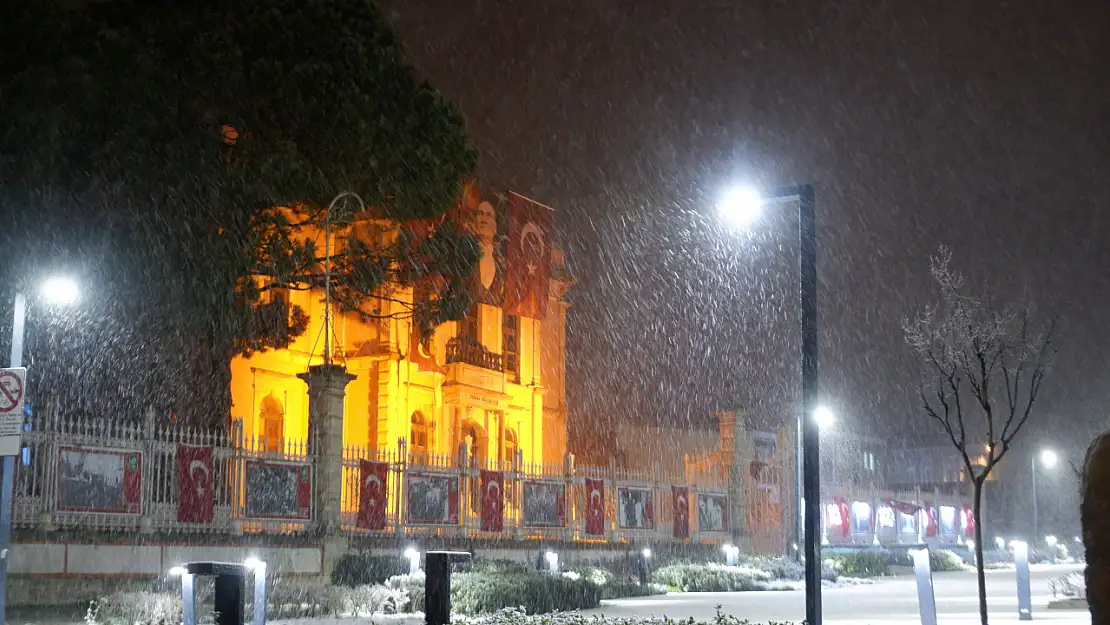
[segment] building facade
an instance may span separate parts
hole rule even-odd
[[[258,441],[268,451],[279,451],[309,436],[308,388],[299,375],[323,361],[325,334],[335,363],[341,363],[354,378],[345,390],[343,446],[356,449],[394,449],[402,440],[410,455],[454,455],[463,445],[471,457],[512,462],[519,452],[525,463],[560,462],[566,450],[565,345],[566,294],[572,280],[564,267],[563,251],[553,246],[549,219],[526,222],[523,239],[510,240],[508,229],[514,225],[512,211],[552,212],[515,194],[482,195],[476,184],[467,184],[459,212],[461,220],[478,239],[483,253],[474,274],[474,305],[465,319],[440,325],[422,342],[411,315],[414,293],[411,287],[388,285],[372,305],[380,317],[369,321],[334,311],[328,333],[324,332],[324,294],[321,289],[275,293],[308,313],[310,327],[287,349],[268,351],[232,360],[232,420],[245,440]],[[521,259],[508,248],[524,244],[539,246],[550,267],[544,272],[545,306],[534,307],[545,314],[526,316],[506,305],[506,284],[522,271],[538,272],[536,267],[516,267],[508,261]],[[402,225],[361,216],[347,231],[332,235],[331,249],[342,249],[348,235],[382,246],[397,240]],[[323,249],[323,232],[317,234],[317,246]]]

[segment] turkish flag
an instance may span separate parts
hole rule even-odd
[[[914,516],[919,512],[920,507],[911,503],[895,500],[889,500],[888,503],[890,507],[907,516]]]
[[[962,511],[964,536],[969,538],[974,536],[976,527],[974,516],[970,506],[964,505]]]
[[[515,193],[510,193],[508,212],[508,231],[506,255],[505,310],[508,314],[542,320],[546,317],[551,269],[552,228],[553,210]]]
[[[359,467],[360,490],[359,503],[356,521],[357,528],[372,530],[381,530],[386,528],[386,514],[388,496],[387,479],[389,464],[385,462],[372,462],[368,460],[360,460]]]
[[[851,524],[849,508],[847,501],[842,498],[836,498],[836,502],[841,520],[841,528],[842,536],[846,538],[850,536],[851,532]]]
[[[673,514],[673,536],[677,539],[685,539],[689,537],[690,530],[689,523],[689,491],[688,487],[672,486]]]
[[[605,515],[605,488],[603,479],[585,478],[585,489],[587,500],[586,506],[587,510],[586,526],[585,530],[587,535],[597,536],[604,535],[606,522]]]
[[[177,453],[179,498],[178,496],[178,522],[208,524],[213,522],[214,508],[213,454],[211,448],[186,445],[178,445]]]
[[[930,503],[926,503],[924,509],[927,515],[925,531],[926,537],[933,537],[937,535],[938,529],[936,514],[936,508]]]
[[[504,477],[501,471],[480,470],[481,502],[481,531],[488,532],[499,532],[503,531],[504,509]]]

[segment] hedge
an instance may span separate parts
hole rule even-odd
[[[392,577],[409,573],[409,562],[395,555],[384,556],[369,554],[346,554],[339,559],[331,575],[331,584],[338,586],[353,587],[376,584],[384,584],[386,580]]]
[[[859,577],[864,578],[885,576],[890,573],[891,558],[888,553],[872,551],[859,551],[850,553],[830,554],[825,561],[831,562],[840,574],[849,577]]]
[[[526,614],[536,614],[587,609],[599,607],[601,598],[601,587],[583,579],[572,579],[565,576],[536,572],[520,573],[507,573],[496,575],[472,572],[455,574],[452,578],[452,611],[461,614],[474,614],[495,612],[506,607],[519,606]]]

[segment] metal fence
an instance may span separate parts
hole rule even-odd
[[[347,447],[340,458],[319,456],[308,441],[246,438],[238,428],[222,434],[179,425],[123,424],[107,420],[62,420],[46,416],[26,431],[17,469],[13,521],[16,526],[48,531],[59,528],[192,534],[302,533],[320,526],[321,501],[339,496],[339,530],[357,536],[434,536],[486,540],[532,540],[610,543],[681,541],[708,543],[728,542],[733,534],[748,532],[751,519],[728,517],[746,502],[731,502],[726,472],[713,471],[671,475],[618,468],[577,466],[572,455],[548,464],[525,463],[519,450],[503,460],[477,457],[463,444],[454,454],[429,454],[410,450],[402,438],[394,448]],[[838,499],[871,502],[873,510],[902,495],[865,490],[829,492],[831,506]],[[884,538],[875,518],[867,532],[854,531],[830,537],[832,543]],[[891,539],[908,540],[895,530]]]

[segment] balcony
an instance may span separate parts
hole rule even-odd
[[[491,352],[480,343],[471,339],[452,338],[448,340],[446,347],[446,365],[460,363],[498,372],[503,372],[503,358],[501,354]]]

